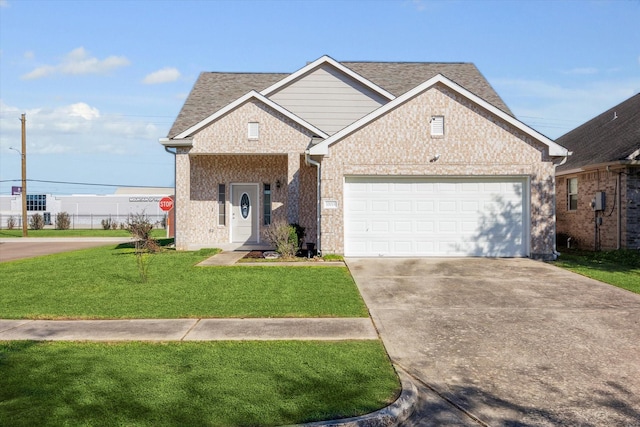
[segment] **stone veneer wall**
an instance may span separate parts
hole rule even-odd
[[[569,174],[558,177],[557,196],[557,232],[565,234],[572,238],[572,246],[590,250],[596,250],[596,243],[595,214],[591,206],[591,202],[597,192],[601,191],[605,192],[605,210],[598,213],[598,217],[602,218],[602,223],[599,227],[600,250],[616,250],[618,246],[618,211],[620,207],[621,248],[640,249],[640,168],[626,168],[620,172],[621,188],[617,189],[618,170],[607,171],[606,167],[579,173]],[[568,211],[568,198],[567,193],[568,179],[578,177],[578,208],[573,211]],[[621,207],[617,205],[617,191],[620,191]]]
[[[264,228],[262,217],[263,183],[271,183],[272,197],[272,219],[285,218],[290,222],[298,222],[307,229],[307,240],[315,242],[315,178],[316,168],[305,165],[303,154],[311,138],[311,132],[274,110],[258,102],[248,102],[194,135],[192,148],[178,148],[176,158],[176,248],[182,250],[199,247],[213,246],[217,243],[228,243],[230,238],[231,215],[230,192],[232,183],[259,183],[260,234],[262,240]],[[227,223],[223,226],[218,226],[218,184],[226,184]],[[259,122],[259,139],[248,139],[248,122]],[[281,189],[276,188],[276,181],[281,181]]]
[[[530,209],[531,257],[552,257],[555,228],[554,219],[554,169],[545,146],[505,124],[497,118],[442,86],[437,86],[426,91],[330,147],[329,154],[322,159],[322,199],[338,200],[338,209],[322,209],[322,248],[325,253],[344,253],[343,210],[344,176],[386,176],[390,175],[413,176],[528,176],[531,184]],[[430,137],[429,117],[442,114],[445,118],[445,136],[441,137]],[[437,153],[442,155],[437,162],[429,162]]]

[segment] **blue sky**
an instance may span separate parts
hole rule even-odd
[[[0,194],[7,194],[20,178],[20,155],[8,147],[20,148],[20,114],[27,114],[27,170],[29,180],[147,186],[173,186],[173,159],[157,141],[166,135],[200,71],[293,72],[325,54],[339,60],[454,62],[474,62],[520,120],[553,139],[640,91],[640,1],[429,1],[425,0],[315,1],[232,1],[0,0]],[[115,187],[29,182],[29,193],[112,193]]]

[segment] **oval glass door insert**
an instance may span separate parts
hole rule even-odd
[[[250,211],[250,202],[249,197],[247,193],[243,193],[241,197],[240,204],[240,211],[243,219],[247,219],[249,215]]]

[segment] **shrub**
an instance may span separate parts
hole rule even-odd
[[[10,230],[14,230],[12,229],[16,228],[17,224],[15,217],[11,215],[11,216],[8,217],[7,224],[7,228]]]
[[[298,250],[300,240],[296,231],[296,227],[289,225],[285,220],[276,220],[266,229],[265,234],[267,239],[274,247],[276,252],[280,254],[284,258],[290,258],[295,256]]]
[[[44,224],[44,219],[42,215],[38,213],[35,214],[30,217],[29,222],[29,227],[34,230],[40,230],[44,228],[45,222]]]
[[[297,249],[298,249],[302,246],[305,234],[305,228],[300,225],[296,223],[290,225],[293,227],[296,236],[297,244]]]
[[[109,218],[101,220],[101,225],[104,230],[110,230],[112,227],[112,222],[111,218]]]
[[[61,230],[67,230],[69,229],[71,224],[71,220],[70,215],[66,212],[61,212],[57,214],[56,213],[56,218],[55,222],[56,226],[56,229]]]

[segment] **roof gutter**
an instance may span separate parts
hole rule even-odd
[[[180,147],[184,147],[189,148],[193,146],[193,138],[182,138],[178,139],[170,138],[160,138],[158,142],[166,148],[169,147],[177,148]]]
[[[557,172],[558,176],[566,175],[583,172],[600,169],[607,168],[607,167],[611,168],[617,166],[621,169],[628,166],[640,166],[640,160],[617,160],[619,161],[606,162],[590,165],[586,165],[579,167],[567,170]]]

